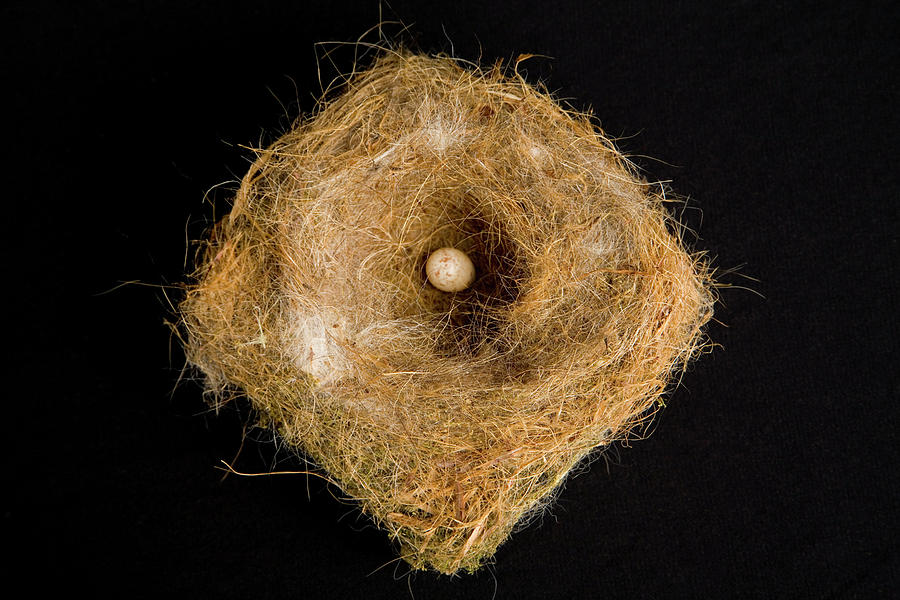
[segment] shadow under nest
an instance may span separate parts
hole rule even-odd
[[[711,316],[713,302],[705,263],[686,251],[664,206],[586,116],[570,113],[516,75],[461,67],[454,59],[388,52],[346,84],[344,91],[263,151],[242,182],[230,214],[214,229],[181,308],[187,355],[220,403],[235,389],[249,396],[262,422],[275,428],[288,444],[306,453],[401,546],[401,556],[415,568],[431,567],[443,573],[478,569],[522,520],[545,504],[572,468],[595,448],[623,437],[652,409],[676,372],[703,347],[702,327]],[[442,246],[463,250],[475,264],[476,279],[466,291],[446,294],[429,285],[423,269],[428,256]]]

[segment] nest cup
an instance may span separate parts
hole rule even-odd
[[[654,407],[672,378],[703,345],[702,327],[711,316],[713,302],[705,263],[685,251],[678,231],[652,187],[635,176],[623,157],[586,116],[563,109],[547,94],[497,67],[484,71],[449,58],[392,51],[349,79],[342,92],[259,154],[236,194],[231,212],[212,231],[180,309],[188,360],[201,371],[216,406],[239,394],[250,398],[260,421],[314,461],[398,543],[402,557],[413,566],[448,573],[477,569],[524,519],[544,506],[570,470],[594,449],[626,436]],[[463,250],[475,264],[476,278],[469,288],[452,294],[435,289],[424,274],[427,257],[442,246]]]

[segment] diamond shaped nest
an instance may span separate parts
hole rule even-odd
[[[564,109],[544,91],[497,67],[486,71],[449,58],[390,51],[348,80],[341,92],[259,154],[236,194],[231,212],[210,231],[179,312],[188,361],[201,371],[216,406],[240,394],[250,398],[259,420],[308,457],[398,543],[401,556],[414,567],[449,573],[477,570],[520,523],[544,507],[569,472],[593,450],[624,437],[654,409],[673,378],[705,344],[702,328],[712,314],[713,299],[706,262],[685,250],[679,230],[654,187],[641,180],[588,116]],[[438,291],[428,283],[423,267],[431,251],[450,246],[468,253],[477,269],[471,288],[454,294]]]

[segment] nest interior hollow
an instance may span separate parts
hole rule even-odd
[[[593,449],[623,437],[653,408],[672,378],[703,345],[702,327],[711,316],[713,302],[705,263],[686,251],[659,195],[638,177],[588,117],[561,108],[549,95],[501,69],[479,70],[449,58],[387,52],[348,81],[341,93],[259,153],[237,192],[231,212],[213,229],[181,307],[188,360],[201,371],[216,403],[240,392],[250,398],[261,420],[316,463],[400,544],[401,556],[416,568],[431,567],[443,573],[477,569],[518,524],[545,504],[570,470]],[[428,284],[423,265],[432,251],[449,246],[466,252],[476,267],[476,279],[467,291],[443,293]]]

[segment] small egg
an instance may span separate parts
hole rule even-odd
[[[457,249],[449,247],[444,247],[433,252],[427,260],[425,268],[428,280],[437,289],[447,292],[456,292],[461,291],[469,287],[475,279],[475,268],[469,257],[463,252]]]

